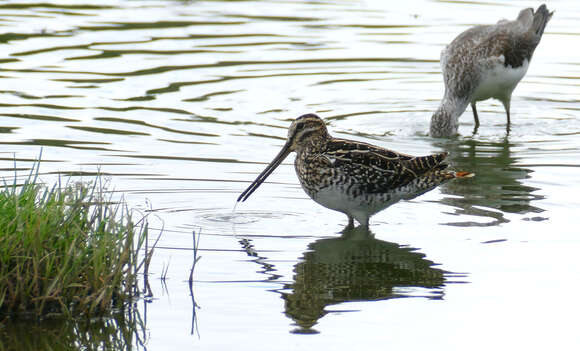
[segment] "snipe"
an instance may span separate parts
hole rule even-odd
[[[296,151],[295,169],[303,189],[313,200],[323,206],[347,214],[350,226],[354,226],[353,218],[364,226],[368,226],[370,217],[402,199],[411,199],[434,188],[449,179],[472,177],[472,173],[446,170],[447,165],[442,162],[448,153],[418,157],[402,154],[369,144],[356,141],[334,138],[328,132],[324,121],[315,114],[306,114],[294,120],[289,129],[287,141],[276,157],[243,193],[238,197],[237,201],[245,201],[291,152]]]

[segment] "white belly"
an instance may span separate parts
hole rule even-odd
[[[321,189],[317,193],[310,195],[314,201],[327,208],[341,212],[354,217],[360,222],[364,222],[365,219],[399,201],[404,197],[404,194],[393,193],[389,194],[369,194],[354,198],[337,188],[331,186]]]
[[[479,85],[475,90],[470,101],[479,101],[493,98],[504,101],[509,99],[513,90],[526,73],[528,68],[529,63],[526,59],[521,66],[513,69],[511,66],[505,66],[499,62],[490,67],[483,72]]]

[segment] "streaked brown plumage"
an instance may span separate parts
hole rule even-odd
[[[305,192],[315,201],[323,206],[347,214],[350,227],[355,219],[363,226],[368,226],[370,216],[403,199],[410,199],[434,188],[445,181],[455,178],[463,178],[473,176],[470,172],[455,172],[446,170],[447,165],[442,162],[448,153],[417,157],[399,153],[366,143],[332,137],[328,132],[324,121],[314,114],[306,114],[296,119],[289,128],[287,142],[277,156],[245,191],[239,196],[237,201],[245,201],[288,155],[291,151],[296,151],[295,169],[300,182]]]

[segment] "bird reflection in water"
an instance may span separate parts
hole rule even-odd
[[[468,184],[446,184],[440,187],[441,192],[450,196],[439,201],[457,207],[455,214],[474,216],[469,219],[446,224],[457,226],[493,226],[508,222],[507,214],[518,214],[522,215],[531,214],[530,219],[535,220],[546,219],[537,215],[545,210],[535,206],[534,202],[545,198],[540,193],[541,189],[526,185],[526,180],[531,177],[532,170],[523,166],[519,158],[515,156],[513,150],[518,149],[520,145],[510,142],[507,137],[500,140],[492,141],[469,139],[450,140],[445,142],[437,142],[433,145],[450,151],[450,163],[455,167],[467,167],[478,175]]]
[[[443,286],[448,273],[435,267],[433,262],[425,259],[425,255],[412,248],[376,239],[367,228],[358,227],[353,229],[345,229],[341,237],[317,240],[309,245],[301,260],[294,267],[294,282],[285,286],[285,290],[291,292],[282,292],[282,296],[285,301],[285,313],[298,327],[292,333],[318,333],[312,327],[327,313],[326,306],[352,301],[373,301],[404,297],[426,297],[432,299],[441,299],[443,295]]]

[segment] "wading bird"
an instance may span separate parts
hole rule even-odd
[[[297,175],[303,189],[314,201],[327,208],[344,213],[348,216],[349,227],[354,226],[354,218],[363,226],[368,226],[370,217],[402,199],[411,199],[432,189],[444,182],[456,178],[466,178],[474,175],[468,172],[455,172],[446,169],[447,165],[442,162],[448,154],[442,153],[419,157],[403,154],[362,142],[335,138],[330,135],[323,120],[314,114],[306,114],[294,120],[289,129],[287,141],[276,157],[238,198],[238,202],[246,200],[282,162],[292,151],[297,153],[294,164]]]
[[[510,127],[510,101],[513,90],[526,73],[534,51],[540,41],[546,25],[552,16],[545,5],[541,5],[535,12],[532,8],[522,10],[515,21],[502,20],[494,25],[481,25],[466,30],[453,40],[441,53],[441,64],[445,86],[444,97],[431,119],[430,134],[434,137],[447,137],[457,133],[459,117],[470,103],[472,107],[476,130],[480,125],[475,102],[493,98],[501,101],[507,114],[507,131]]]

